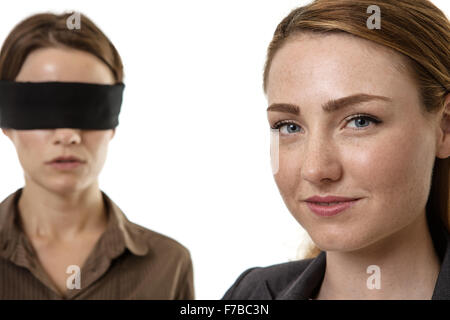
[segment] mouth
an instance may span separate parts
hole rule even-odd
[[[86,162],[74,156],[71,156],[67,157],[60,157],[56,158],[49,162],[47,162],[47,164],[56,169],[66,170],[69,169],[73,169],[78,167],[85,163]]]
[[[319,216],[323,217],[327,217],[334,216],[348,209],[356,204],[361,199],[354,199],[345,201],[327,202],[316,202],[306,201],[308,208],[314,213]]]

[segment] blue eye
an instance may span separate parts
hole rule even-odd
[[[348,123],[354,121],[356,122],[354,123],[361,125],[361,127],[356,126],[358,127],[355,128],[364,128],[369,126],[367,125],[362,125],[365,123],[371,122],[375,124],[376,125],[382,122],[369,116],[361,115],[357,115],[348,120]],[[362,129],[358,129],[356,130],[360,130]],[[355,121],[356,120],[358,121]]]
[[[290,123],[280,126],[280,132],[282,128],[285,129],[286,129],[286,132],[281,132],[281,133],[286,134],[286,133],[287,132],[287,134],[298,132],[300,131],[300,127],[296,124],[294,123]]]
[[[287,134],[291,134],[297,132],[299,132],[300,128],[300,126],[293,122],[288,120],[283,120],[278,122],[271,127],[271,129],[276,130],[277,130],[282,134],[286,135]]]
[[[282,135],[287,135],[292,134],[300,131],[301,127],[294,122],[289,120],[282,120],[273,125],[272,129],[278,129]],[[376,125],[382,122],[370,116],[359,114],[347,120],[347,124],[355,120],[356,127],[355,131],[356,130],[364,130],[364,128],[368,127],[368,123],[372,122]]]

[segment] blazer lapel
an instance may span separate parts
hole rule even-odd
[[[313,259],[303,272],[287,287],[276,296],[275,297],[276,300],[305,300],[309,298],[317,287],[321,285],[325,273],[326,261],[326,254],[323,250],[317,257]]]
[[[433,294],[432,300],[450,300],[450,235],[447,230],[442,227],[442,232],[443,236],[442,238],[446,240],[446,244],[443,240],[444,247],[443,245],[444,255],[442,261],[440,270]]]

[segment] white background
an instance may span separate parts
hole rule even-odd
[[[115,45],[123,60],[126,86],[117,134],[111,142],[107,161],[99,179],[101,189],[108,194],[132,221],[176,239],[190,250],[194,264],[196,299],[219,299],[244,269],[255,266],[264,266],[295,259],[298,245],[306,235],[285,207],[271,174],[269,147],[269,127],[266,116],[266,102],[262,89],[262,74],[266,51],[276,26],[292,9],[307,2],[299,0],[267,1],[202,1],[198,0],[184,1],[22,1],[16,0],[0,11],[0,39],[1,43],[18,22],[32,14],[47,11],[54,13],[80,11],[96,23]],[[0,170],[0,201],[24,185],[23,173],[13,145],[7,137],[0,133],[0,152],[2,159]],[[448,0],[432,1],[449,16],[450,4]]]

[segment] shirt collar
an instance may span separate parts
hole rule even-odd
[[[101,245],[110,258],[114,258],[121,254],[126,247],[134,254],[141,256],[147,254],[149,249],[147,240],[144,236],[144,231],[142,227],[129,221],[121,209],[102,191],[101,191],[108,216],[108,222],[106,230],[100,239],[98,245]],[[22,192],[23,188],[19,188],[18,190],[11,194],[0,203],[0,256],[8,259],[14,253],[20,237],[23,232],[18,221],[18,201]]]
[[[118,248],[122,248],[123,243],[133,254],[141,256],[146,255],[149,249],[147,240],[144,236],[144,228],[129,221],[121,209],[111,200],[107,194],[101,191],[107,210],[110,214],[110,218],[108,222],[108,227],[104,238],[108,240],[111,235],[111,242],[110,247],[112,255],[114,255],[119,252]],[[117,247],[113,244],[117,242]]]

